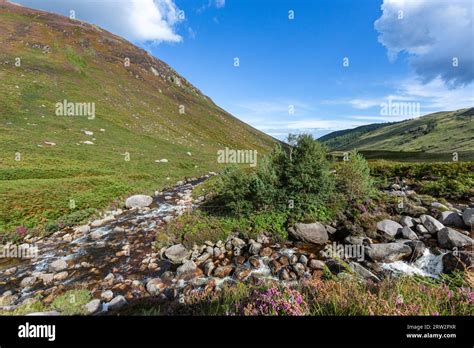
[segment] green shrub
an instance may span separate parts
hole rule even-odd
[[[355,150],[349,153],[348,160],[342,162],[337,166],[336,173],[336,184],[338,189],[338,193],[342,195],[344,200],[350,203],[360,202],[369,199],[374,192],[374,182],[370,175],[370,169],[368,164],[364,157]]]

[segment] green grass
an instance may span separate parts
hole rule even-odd
[[[384,152],[384,158],[393,159],[386,156],[398,156],[393,152],[394,148],[401,153],[398,159],[402,159],[406,152],[413,160],[419,158],[426,161],[433,159],[431,153],[440,160],[451,160],[452,152],[464,153],[464,157],[460,155],[459,160],[473,160],[474,136],[473,108],[447,112],[439,112],[412,119],[394,123],[374,124],[329,134],[321,138],[332,150],[344,151],[357,148],[360,152],[369,151],[377,157],[377,152]]]
[[[196,177],[221,168],[217,161],[217,150],[226,146],[238,149],[257,149],[261,155],[270,149],[274,140],[231,116],[221,109],[183,78],[181,88],[167,79],[178,74],[163,62],[153,59],[140,49],[109,34],[53,14],[36,16],[31,9],[7,5],[0,13],[0,38],[11,36],[18,39],[4,46],[0,53],[1,68],[0,75],[0,234],[14,231],[17,226],[25,226],[37,233],[62,221],[75,221],[80,217],[87,218],[82,212],[89,213],[119,204],[125,197],[134,193],[152,193],[187,177]],[[92,121],[83,116],[55,116],[55,104],[64,101],[96,103],[96,117]],[[32,45],[36,43],[50,46],[49,54]],[[129,69],[123,66],[123,57],[129,57],[132,63]],[[153,65],[165,78],[155,76],[150,70]],[[21,57],[21,67],[14,66],[15,57]],[[184,105],[186,114],[179,114],[179,105]],[[68,208],[70,200],[75,200],[75,209]],[[93,136],[84,135],[84,130],[95,132]],[[169,163],[155,163],[162,158],[168,159]],[[86,140],[93,141],[95,145],[83,145]],[[55,142],[56,146],[45,145],[44,141]],[[130,153],[130,161],[125,161],[125,153]],[[14,160],[18,152],[22,160]]]

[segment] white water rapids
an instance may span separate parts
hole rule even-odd
[[[428,248],[424,250],[423,255],[413,263],[408,263],[404,261],[398,261],[390,263],[382,263],[381,266],[384,269],[389,270],[395,273],[400,273],[410,275],[417,275],[430,277],[437,278],[439,274],[443,272],[443,267],[442,258],[444,254],[434,255]]]

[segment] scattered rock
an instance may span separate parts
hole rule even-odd
[[[402,216],[400,222],[402,226],[405,226],[411,228],[415,226],[415,223],[413,218],[409,216]]]
[[[443,267],[443,273],[449,274],[457,270],[463,271],[472,265],[472,261],[471,257],[468,252],[458,251],[456,252],[449,252],[443,255],[442,259]]]
[[[410,227],[406,226],[402,228],[402,232],[401,233],[402,237],[407,239],[414,240],[418,239],[418,237],[416,233],[413,230],[412,231]]]
[[[113,299],[114,295],[112,291],[110,290],[106,290],[101,293],[101,299],[107,302],[111,301]]]
[[[324,269],[325,263],[323,261],[315,259],[311,259],[308,264],[309,268],[313,269],[314,270],[320,270]]]
[[[386,220],[379,221],[377,224],[377,230],[383,233],[389,237],[394,237],[402,231],[403,226],[393,220],[385,219]]]
[[[69,275],[67,271],[61,271],[63,272],[56,273],[53,278],[56,281],[60,281],[65,280],[68,276]]]
[[[358,263],[354,262],[349,262],[349,266],[354,272],[362,277],[362,278],[371,280],[375,282],[379,282],[380,280],[381,279],[374,274]]]
[[[127,301],[124,296],[120,295],[118,295],[110,301],[108,305],[108,309],[113,310],[118,309],[124,306],[127,302]]]
[[[37,278],[33,276],[31,276],[23,278],[21,282],[20,281],[20,286],[24,288],[25,288],[33,286],[37,279]]]
[[[151,205],[153,201],[153,197],[146,195],[135,195],[126,199],[125,204],[125,206],[129,209],[136,208],[140,208],[147,207]]]
[[[230,275],[232,273],[233,269],[234,268],[230,265],[225,265],[227,266],[220,266],[216,268],[214,272],[214,276],[219,278],[223,278]]]
[[[90,226],[88,225],[81,225],[83,226],[79,226],[75,228],[75,233],[85,234],[90,232]]]
[[[53,272],[59,272],[64,270],[68,268],[68,265],[66,261],[61,259],[59,259],[54,261],[49,265],[49,269]]]
[[[444,225],[437,220],[431,216],[427,215],[421,215],[420,218],[421,222],[426,229],[427,229],[429,233],[434,234],[435,234],[445,227],[444,226]]]
[[[184,263],[179,267],[178,267],[176,272],[178,276],[191,273],[195,271],[196,271],[197,267],[195,263],[194,262],[189,260]]]
[[[288,231],[295,239],[300,240],[306,242],[317,244],[325,244],[328,240],[328,234],[324,225],[318,222],[310,223],[311,224],[299,223],[295,224],[294,227],[290,227]]]
[[[443,225],[448,226],[462,228],[464,227],[464,223],[463,220],[459,214],[453,211],[443,211],[440,216],[439,220]]]
[[[270,247],[263,247],[265,248],[261,249],[259,255],[262,257],[267,257],[271,255],[272,255],[273,251]]]
[[[148,293],[154,296],[158,295],[166,286],[164,282],[159,278],[154,278],[150,280],[149,280],[146,285],[146,290],[147,288]]]
[[[449,249],[460,248],[473,245],[473,240],[469,237],[449,227],[445,227],[440,231],[438,233],[438,242],[441,247]]]
[[[176,244],[166,249],[164,253],[167,258],[172,262],[176,264],[178,264],[182,263],[184,259],[186,259],[189,255],[189,251],[181,244]]]
[[[468,208],[464,210],[462,216],[464,222],[467,227],[470,227],[474,225],[474,208]]]
[[[94,314],[99,311],[99,310],[101,306],[101,302],[99,299],[95,299],[84,305],[84,308],[87,314],[91,315]]]
[[[412,252],[412,249],[408,245],[401,243],[395,242],[393,243],[387,243],[373,244],[368,247],[365,247],[365,252],[373,261],[382,262],[392,262],[397,261],[409,256]]]

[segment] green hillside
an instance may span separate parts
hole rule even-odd
[[[186,176],[196,176],[218,168],[216,151],[225,147],[256,150],[260,153],[268,152],[275,140],[240,121],[220,108],[169,66],[123,39],[92,25],[57,15],[9,4],[0,0],[0,128],[0,231],[11,230],[18,226],[37,227],[60,219],[77,219],[90,215],[97,208],[105,207],[114,199],[135,192],[151,192]],[[95,117],[57,115],[57,104],[65,100],[74,103],[87,103],[95,106]]]
[[[394,123],[374,124],[360,127],[349,130],[331,133],[319,139],[329,146],[330,150],[341,151],[353,149],[379,151],[422,152],[434,153],[469,152],[474,150],[474,108],[434,113],[417,118]]]

